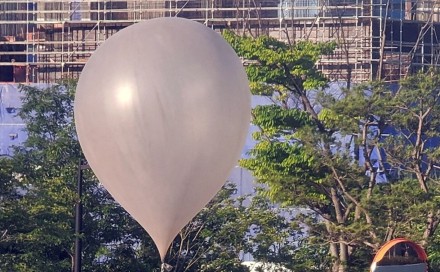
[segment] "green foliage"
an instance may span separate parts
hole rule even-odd
[[[428,248],[434,246],[432,238],[436,236],[439,219],[438,211],[440,207],[438,199],[439,189],[439,177],[434,165],[439,165],[438,148],[440,132],[438,122],[440,115],[439,99],[440,95],[440,73],[434,69],[427,72],[420,72],[401,81],[399,89],[395,91],[379,81],[369,85],[363,85],[345,94],[345,98],[333,104],[332,110],[353,124],[358,120],[358,125],[365,133],[365,139],[358,142],[364,153],[370,152],[375,148],[380,151],[386,159],[386,166],[380,165],[376,170],[367,165],[373,171],[383,171],[387,168],[386,174],[387,178],[392,183],[380,185],[372,194],[370,198],[363,198],[364,204],[375,218],[375,225],[376,233],[385,239],[389,239],[393,237],[406,237],[419,242]],[[347,121],[340,123],[342,130],[355,132],[353,125],[349,126]]]
[[[298,267],[304,263],[312,261],[309,257],[295,263],[291,262],[297,253],[296,241],[291,238],[303,236],[302,228],[294,223],[293,216],[289,210],[282,211],[274,208],[272,204],[265,198],[258,196],[253,197],[245,196],[236,198],[232,197],[236,187],[228,183],[223,189],[198,215],[194,220],[184,228],[174,242],[167,262],[174,266],[177,271],[249,271],[246,267],[242,266],[240,256],[246,253],[252,255],[255,260],[265,263],[272,263],[294,268]]]
[[[291,46],[274,38],[266,36],[261,36],[257,38],[245,37],[241,37],[229,31],[224,31],[223,36],[232,46],[238,54],[251,64],[246,67],[248,77],[251,83],[251,90],[253,94],[266,95],[270,95],[275,92],[282,96],[287,91],[297,91],[310,90],[325,87],[328,82],[321,72],[316,69],[315,64],[319,59],[321,55],[330,54],[335,48],[335,43],[319,43],[317,44],[306,41],[299,42]]]
[[[241,266],[240,252],[245,249],[245,239],[247,228],[247,222],[243,221],[246,208],[241,204],[241,200],[230,198],[235,191],[235,187],[231,185],[227,185],[180,233],[174,241],[166,261],[174,267],[174,271],[234,271],[236,272],[247,271],[245,267]]]
[[[255,107],[252,111],[253,117],[254,115],[253,122],[255,125],[259,126],[264,133],[258,132],[253,136],[257,140],[261,140],[261,135],[272,137],[277,137],[286,136],[286,131],[294,131],[297,129],[306,125],[312,125],[313,122],[307,113],[298,109],[286,109],[280,106],[276,105],[268,105],[262,106],[260,105]],[[292,140],[287,138],[286,140]]]
[[[438,207],[440,201],[436,196],[439,192],[426,194],[413,179],[403,179],[396,183],[384,184],[377,187],[377,190],[370,200],[370,212],[376,216],[377,226],[375,227],[384,234],[387,232],[387,228],[391,228],[394,230],[396,237],[407,237],[417,241],[422,241],[425,222],[429,212],[434,207]],[[381,225],[386,222],[388,225]]]
[[[440,73],[434,70],[414,75],[402,81],[398,92],[383,82],[373,82],[335,93],[325,89],[327,82],[314,65],[322,54],[327,54],[335,48],[333,44],[315,44],[307,42],[288,45],[269,37],[250,38],[237,36],[229,32],[223,32],[224,36],[248,65],[247,70],[253,94],[269,96],[274,105],[256,107],[253,111],[253,124],[261,129],[253,135],[258,142],[249,153],[250,157],[242,160],[240,164],[251,171],[260,183],[266,184],[267,190],[261,194],[286,207],[306,207],[312,211],[298,219],[308,227],[307,245],[328,244],[332,271],[364,271],[369,265],[368,260],[381,243],[394,237],[407,237],[426,245],[436,233],[440,220],[439,205],[437,197],[439,189],[438,171],[434,169],[440,165],[438,148],[440,111],[439,102]],[[376,185],[379,176],[393,182],[382,185]]]
[[[436,144],[439,135],[440,119],[440,73],[435,70],[431,70],[426,73],[421,72],[403,81],[400,89],[393,100],[390,104],[391,109],[390,122],[396,130],[400,133],[401,137],[388,140],[388,144],[394,147],[389,151],[389,155],[398,163],[404,166],[403,168],[411,172],[423,171],[423,168],[427,167],[431,164],[436,165],[440,164],[439,148]]]
[[[6,257],[4,269],[16,271],[68,271],[71,266],[73,210],[75,199],[74,187],[75,165],[71,160],[79,155],[79,148],[73,144],[74,129],[69,120],[73,117],[69,112],[70,102],[73,95],[68,89],[59,85],[48,89],[40,94],[37,88],[22,86],[24,96],[22,109],[19,115],[28,124],[27,129],[29,137],[24,147],[18,148],[16,154],[12,160],[15,166],[14,171],[20,174],[20,181],[22,185],[22,194],[16,202],[23,210],[24,217],[16,223],[22,227],[20,229],[10,230],[9,240],[14,243],[13,248],[9,248],[2,257]],[[64,108],[58,113],[58,107]],[[70,183],[65,182],[70,179]]]
[[[387,120],[389,115],[389,111],[387,111],[388,105],[392,97],[392,92],[390,91],[388,86],[381,82],[375,82],[368,84],[362,84],[350,90],[342,89],[340,99],[328,99],[323,104],[324,108],[319,114],[327,126],[338,130],[346,134],[355,133],[359,133],[359,124],[370,121],[373,117],[383,123],[377,125],[384,127],[385,120]]]
[[[0,160],[0,269],[13,266],[15,262],[14,254],[21,251],[23,249],[15,242],[14,233],[27,231],[28,227],[21,222],[26,222],[27,218],[27,213],[24,208],[21,200],[22,196],[21,192],[25,189],[21,177],[14,172],[14,163],[12,159],[8,157],[2,157]]]

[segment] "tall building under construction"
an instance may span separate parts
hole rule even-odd
[[[321,59],[317,65],[330,79],[351,82],[358,82],[376,78],[381,78],[388,81],[396,81],[412,70],[438,64],[440,53],[440,1],[436,0],[175,0],[171,1],[159,0],[106,1],[80,0],[41,0],[37,1],[23,0],[2,0],[0,4],[0,82],[43,83],[50,83],[63,78],[77,78],[87,60],[100,44],[116,32],[136,22],[158,17],[182,17],[195,20],[215,30],[230,29],[240,34],[256,36],[266,34],[290,43],[302,40],[318,41],[336,41],[338,46],[334,53]]]

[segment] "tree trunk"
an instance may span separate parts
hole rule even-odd
[[[330,241],[329,246],[329,251],[332,261],[331,259],[332,264],[331,271],[334,272],[339,272],[340,261],[339,258],[339,251],[337,245],[337,243],[335,242]],[[333,236],[333,232],[331,226],[331,222],[327,220],[325,222],[326,229],[329,235],[328,235],[330,238],[331,240]]]
[[[339,258],[340,260],[338,272],[345,272],[346,270],[348,259],[348,247],[346,243],[340,242],[339,245]]]
[[[337,244],[332,242],[331,244],[330,242],[330,254],[332,258],[332,272],[339,272],[340,263],[338,251]]]
[[[435,230],[437,229],[440,222],[439,216],[439,212],[438,210],[435,214],[434,211],[430,211],[426,219],[426,225],[424,233],[422,243],[421,241],[422,246],[426,246],[430,237],[434,234]]]

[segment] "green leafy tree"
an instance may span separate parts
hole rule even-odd
[[[351,228],[360,233],[366,230],[362,223],[351,220],[350,211],[361,204],[357,201],[353,203],[347,196],[347,184],[341,181],[341,177],[345,177],[353,186],[357,181],[359,174],[352,175],[350,169],[353,164],[349,157],[333,151],[332,146],[335,142],[334,131],[326,126],[312,98],[317,96],[327,85],[327,80],[316,68],[315,63],[324,54],[329,54],[336,45],[329,43],[316,44],[309,42],[305,42],[289,45],[269,37],[250,38],[237,36],[229,32],[223,34],[239,55],[250,63],[246,68],[252,93],[267,96],[273,101],[273,105],[257,106],[253,111],[253,123],[261,129],[254,136],[258,143],[250,153],[251,158],[241,161],[244,167],[250,169],[260,182],[268,185],[267,196],[285,206],[289,206],[309,208],[320,216],[322,224],[310,225],[310,232],[318,233],[316,242],[328,244],[330,253],[333,259],[332,271],[345,271],[350,255],[350,244],[359,239],[353,239],[352,231],[347,233],[346,228]],[[304,223],[310,222],[310,217],[305,216]]]
[[[28,223],[27,213],[25,209],[23,208],[21,199],[25,188],[21,182],[21,178],[18,174],[14,173],[14,161],[8,156],[3,156],[0,159],[0,270],[2,270],[13,265],[15,261],[14,254],[21,252],[22,248],[14,242],[14,233],[26,231]]]
[[[180,233],[173,243],[167,260],[173,267],[173,271],[203,271],[207,272],[222,271],[248,271],[248,268],[242,265],[242,255],[247,254],[252,256],[254,260],[264,263],[270,263],[293,269],[300,267],[303,263],[312,261],[310,255],[303,259],[298,258],[298,263],[292,263],[292,258],[298,253],[297,242],[293,237],[300,237],[302,233],[302,228],[296,224],[290,211],[281,211],[277,209],[266,199],[260,196],[249,197],[251,196],[233,197],[236,187],[232,184],[227,184],[223,189]]]
[[[438,162],[438,147],[427,144],[438,140],[438,74],[433,71],[412,76],[402,82],[399,91],[393,91],[388,85],[378,82],[336,92],[326,88],[327,81],[314,66],[321,55],[329,53],[334,48],[334,44],[316,44],[305,42],[288,45],[269,37],[250,38],[237,36],[229,32],[224,32],[225,37],[245,61],[252,93],[266,96],[274,103],[253,109],[253,124],[261,129],[253,135],[258,142],[250,153],[251,158],[242,160],[241,165],[251,170],[259,182],[267,185],[266,196],[286,207],[303,207],[313,211],[299,220],[309,227],[307,246],[328,245],[328,250],[316,249],[316,252],[329,253],[331,260],[331,271],[364,271],[368,266],[374,252],[385,241],[398,236],[406,236],[426,245],[438,226],[437,182],[434,169]],[[385,184],[377,185],[379,179],[386,180]],[[386,137],[391,131],[394,136]]]
[[[10,269],[14,271],[69,271],[72,264],[72,240],[73,208],[76,200],[74,183],[75,167],[74,159],[79,157],[79,148],[72,146],[73,128],[70,123],[69,118],[71,89],[67,88],[61,92],[62,86],[58,85],[43,91],[30,87],[23,87],[24,98],[20,116],[27,124],[28,139],[23,147],[16,150],[16,154],[13,159],[19,167],[15,170],[22,175],[22,182],[26,188],[22,198],[21,203],[26,212],[27,220],[19,222],[27,228],[13,235],[14,241],[21,250],[14,256],[15,260],[13,265]]]
[[[363,152],[365,169],[369,175],[368,191],[364,200],[369,204],[371,212],[375,217],[375,225],[382,231],[378,233],[385,241],[397,236],[410,237],[425,246],[429,245],[438,228],[439,220],[439,203],[437,197],[439,190],[439,177],[438,173],[439,157],[438,149],[440,132],[439,120],[440,110],[439,104],[440,92],[440,75],[438,71],[433,69],[426,72],[420,72],[401,81],[399,89],[393,92],[386,84],[378,83],[362,86],[346,94],[345,98],[335,103],[333,109],[334,113],[341,116],[347,123],[360,124],[360,138],[359,145]],[[376,176],[382,173],[389,182],[376,186]],[[376,150],[377,158],[375,162],[370,158],[370,154]],[[345,130],[355,132],[354,127],[342,126]]]

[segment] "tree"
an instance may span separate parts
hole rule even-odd
[[[315,44],[308,42],[288,45],[269,37],[247,38],[225,32],[224,36],[248,65],[247,69],[252,94],[268,96],[274,104],[256,107],[253,111],[253,124],[261,129],[253,135],[258,142],[250,154],[250,158],[242,160],[241,165],[251,170],[259,182],[266,184],[268,189],[264,194],[285,207],[303,207],[312,210],[300,221],[309,227],[308,245],[326,244],[332,260],[332,271],[356,271],[367,267],[374,251],[378,249],[381,243],[398,235],[403,235],[425,243],[437,227],[438,223],[436,194],[438,189],[434,177],[433,166],[438,163],[438,149],[427,146],[429,141],[433,142],[439,135],[437,120],[438,101],[437,74],[433,72],[415,75],[402,82],[400,91],[393,91],[388,85],[378,82],[345,90],[326,89],[327,81],[316,68],[315,64],[321,55],[331,52],[333,44]],[[431,180],[428,192],[424,185],[424,181]],[[377,180],[384,181],[383,185],[377,186]],[[394,136],[384,139],[392,131]],[[393,175],[399,171],[405,175]],[[422,226],[424,234],[419,233]]]
[[[302,237],[302,228],[293,221],[293,216],[290,211],[281,212],[277,209],[266,199],[260,196],[248,197],[250,196],[234,197],[235,185],[229,184],[180,232],[171,249],[171,255],[167,262],[173,265],[175,271],[202,271],[206,272],[223,271],[249,271],[241,263],[243,254],[250,254],[254,260],[266,263],[271,263],[294,269],[298,268],[306,262],[314,262],[310,255],[302,259],[298,257],[295,263],[291,261],[298,252],[297,243],[293,237]]]
[[[21,202],[22,193],[25,189],[21,182],[21,178],[13,171],[14,167],[13,160],[9,157],[3,156],[0,160],[0,269],[2,270],[13,265],[15,261],[13,255],[22,250],[22,248],[14,242],[13,235],[17,232],[26,231],[28,222],[26,210],[22,207]]]
[[[73,210],[71,208],[75,200],[73,177],[75,172],[70,175],[69,171],[75,169],[73,164],[68,165],[70,159],[74,157],[79,158],[79,149],[61,147],[71,147],[70,138],[72,131],[68,121],[69,104],[65,104],[66,98],[69,94],[65,91],[54,96],[54,88],[40,94],[36,88],[24,87],[25,95],[21,116],[28,124],[27,130],[29,137],[24,147],[17,150],[15,155],[12,159],[16,166],[14,171],[20,173],[23,190],[22,197],[17,201],[23,209],[24,219],[16,222],[22,228],[10,231],[10,239],[15,245],[14,249],[10,251],[12,260],[6,269],[16,271],[68,271],[71,265],[70,259],[71,253],[71,230]],[[71,183],[65,183],[65,179],[71,179]],[[60,112],[58,108],[64,109]]]
[[[241,57],[251,62],[247,69],[252,94],[269,96],[275,104],[266,106],[257,106],[253,111],[253,123],[261,129],[254,136],[259,142],[250,153],[251,158],[241,161],[244,167],[250,169],[260,182],[268,185],[267,195],[273,200],[287,206],[307,207],[321,216],[325,226],[316,228],[316,232],[320,233],[319,238],[329,244],[329,251],[334,259],[332,271],[344,271],[349,255],[348,246],[353,237],[342,237],[345,232],[341,228],[350,227],[348,215],[355,203],[347,203],[344,194],[346,187],[340,188],[340,169],[345,169],[352,164],[347,157],[337,155],[338,159],[334,161],[331,145],[334,141],[333,131],[326,127],[310,96],[316,96],[327,84],[326,78],[316,69],[315,64],[321,55],[329,53],[333,50],[335,44],[305,42],[289,45],[269,37],[259,37],[255,39],[237,36],[229,32],[225,32],[225,37]]]
[[[358,144],[361,156],[360,160],[362,167],[368,178],[368,189],[361,199],[364,204],[368,208],[374,228],[374,236],[381,241],[387,241],[396,237],[406,237],[418,242],[427,248],[435,246],[434,238],[438,227],[438,218],[437,211],[440,206],[436,196],[439,192],[438,179],[438,173],[434,169],[439,162],[438,157],[438,140],[439,134],[438,117],[439,71],[431,70],[425,73],[420,72],[401,81],[398,89],[380,82],[360,86],[345,93],[343,98],[333,104],[329,115],[337,116],[345,122],[339,126],[348,133],[358,133]],[[374,251],[378,247],[373,245]]]

